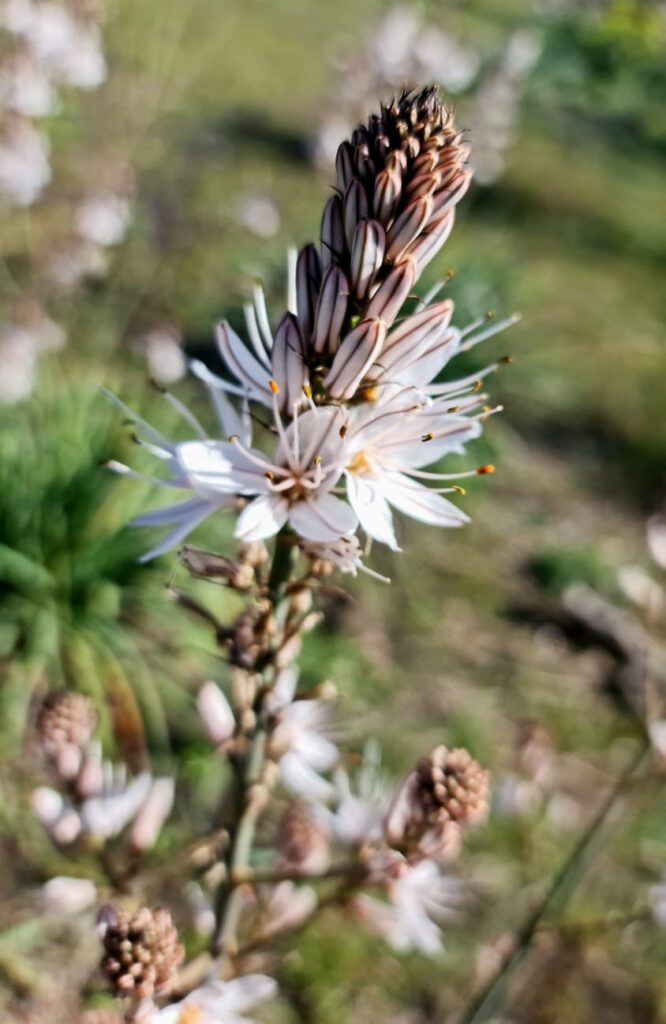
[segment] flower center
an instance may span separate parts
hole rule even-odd
[[[355,454],[347,465],[347,470],[351,473],[359,474],[359,475],[370,472],[372,467],[371,463],[364,450],[361,450]]]
[[[195,1004],[190,1004],[183,1008],[178,1019],[177,1024],[203,1024],[203,1021],[200,1008]]]

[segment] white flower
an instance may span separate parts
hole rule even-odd
[[[244,1015],[248,1010],[275,997],[277,993],[277,986],[274,980],[266,976],[255,974],[233,979],[227,982],[214,981],[195,990],[179,1002],[166,1007],[150,1018],[152,1024],[223,1024],[252,1024],[252,1020]]]
[[[389,865],[389,877],[385,885],[388,903],[364,894],[354,898],[353,907],[358,917],[380,935],[394,949],[400,952],[415,950],[432,956],[442,949],[441,934],[437,922],[453,915],[460,900],[460,885],[456,880],[442,873],[434,861],[424,860],[413,866],[393,859]]]
[[[74,914],[90,908],[95,904],[97,897],[97,891],[93,882],[87,879],[63,876],[59,876],[51,879],[42,886],[41,893],[41,898],[45,908],[49,912],[61,914],[66,913]]]
[[[106,66],[101,48],[100,34],[96,25],[78,20],[62,5],[48,2],[34,4],[28,0],[9,0],[2,12],[2,24],[10,31],[22,37],[34,59],[55,79],[82,89],[95,89],[106,79]]]
[[[57,95],[48,77],[40,67],[22,55],[17,55],[15,59],[0,69],[0,107],[7,111],[12,111],[27,118],[45,117],[55,111],[57,104]]]
[[[128,823],[134,819],[154,792],[151,774],[145,772],[127,781],[125,766],[114,766],[107,762],[103,766],[101,791],[75,805],[51,787],[40,787],[32,793],[32,804],[35,815],[55,841],[63,846],[73,842],[82,834],[87,834],[100,841],[105,842],[121,833]]]
[[[399,550],[394,530],[391,506],[420,522],[443,527],[458,527],[469,521],[469,517],[435,490],[420,483],[419,479],[444,481],[475,473],[451,475],[424,472],[419,468],[435,461],[448,452],[457,451],[468,441],[478,436],[481,431],[479,420],[452,413],[439,402],[429,402],[416,392],[410,390],[399,393],[385,404],[361,407],[352,411],[347,436],[348,459],[345,469],[349,501],[366,533],[394,550]],[[457,490],[446,486],[445,491]]]
[[[5,193],[13,203],[19,206],[29,206],[34,203],[51,179],[51,168],[49,160],[49,146],[47,138],[27,121],[13,120],[5,129],[0,140],[0,193]]]
[[[312,800],[325,802],[334,795],[334,786],[320,774],[331,770],[339,759],[338,748],[330,737],[330,706],[327,701],[320,699],[294,699],[298,680],[298,669],[292,665],[280,673],[267,701],[267,708],[275,720],[270,742],[272,756],[277,757],[281,780],[286,786],[298,795]]]
[[[361,766],[352,777],[342,766],[336,769],[333,780],[337,799],[332,809],[320,806],[314,807],[314,813],[325,822],[326,826],[337,840],[344,845],[357,847],[380,840],[382,836],[382,822],[390,796],[391,787],[389,781],[381,774],[381,759],[378,745],[369,740],[365,745]]]
[[[110,192],[90,197],[80,204],[74,212],[74,222],[76,230],[83,239],[104,248],[118,245],[124,238],[130,222],[130,205],[125,197]]]
[[[192,414],[171,396],[167,396],[199,434],[199,439],[174,444],[134,414],[114,396],[108,396],[134,420],[142,444],[162,461],[171,474],[171,480],[161,480],[144,476],[115,461],[108,465],[115,471],[164,486],[192,491],[192,499],[135,518],[133,526],[176,525],[163,541],[142,558],[147,560],[177,545],[202,521],[214,511],[235,503],[238,498],[253,498],[239,516],[234,535],[246,543],[273,536],[288,522],[294,531],[306,540],[329,542],[351,533],[357,525],[356,515],[346,503],[330,493],[340,477],[345,459],[345,443],[342,435],[343,413],[335,407],[312,407],[299,416],[294,405],[294,418],[288,429],[284,427],[278,403],[278,386],[271,380],[277,444],[272,459],[250,445],[251,431],[249,416],[237,412],[226,397],[222,383],[201,364],[194,364],[194,372],[208,386],[222,426],[230,441],[211,441]]]

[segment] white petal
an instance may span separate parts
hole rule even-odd
[[[219,745],[227,741],[233,735],[235,724],[233,712],[225,695],[215,683],[207,682],[200,689],[197,695],[197,709],[204,729],[208,737],[214,744]]]
[[[347,491],[350,503],[357,515],[362,527],[369,536],[378,541],[386,544],[394,551],[400,551],[394,531],[391,511],[376,481],[347,472]]]
[[[174,778],[166,777],[154,780],[147,796],[137,814],[132,827],[130,841],[133,850],[140,852],[147,850],[153,846],[173,807],[175,792]]]
[[[161,542],[140,557],[139,562],[145,563],[179,546],[184,539],[204,520],[216,510],[216,506],[206,501],[201,500],[197,503],[197,507],[193,509],[187,519],[181,521],[177,527],[166,535]]]
[[[235,531],[235,536],[246,542],[263,539],[275,535],[286,522],[289,511],[289,505],[286,499],[273,495],[260,495],[246,507],[239,517]]]
[[[271,394],[269,386],[270,374],[250,352],[243,342],[226,321],[217,326],[216,336],[219,350],[225,364],[233,375],[239,380],[250,397],[270,406],[271,402]]]
[[[333,541],[355,529],[358,521],[353,509],[343,501],[330,494],[322,494],[317,499],[300,501],[293,505],[289,512],[289,521],[294,530],[307,540],[323,542]]]
[[[388,502],[405,514],[421,522],[442,527],[458,527],[470,521],[468,516],[445,498],[399,473],[385,474],[382,483],[383,494]]]
[[[275,997],[277,993],[277,984],[273,979],[263,975],[253,974],[233,979],[223,986],[224,990],[222,994],[223,1006],[218,1007],[226,1012],[242,1012]]]
[[[213,373],[199,360],[193,360],[190,364],[190,368],[193,375],[203,382],[209,393],[225,436],[238,435],[245,444],[249,444],[251,439],[246,434],[246,429],[242,418],[226,394],[227,388],[226,382]]]
[[[177,459],[192,489],[207,497],[213,497],[221,493],[263,493],[269,485],[262,465],[258,465],[233,443],[209,441],[191,441],[179,445],[177,449]],[[252,452],[253,456],[260,460],[265,458],[258,452]]]
[[[323,778],[294,751],[289,751],[279,760],[279,768],[282,781],[287,787],[300,796],[317,801],[326,802],[334,796],[335,792],[333,785]]]

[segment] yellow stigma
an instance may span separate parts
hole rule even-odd
[[[320,455],[316,455],[313,459],[313,463],[316,467],[317,466],[321,465],[322,460]]]
[[[273,395],[278,395],[280,392],[280,387],[274,379],[270,379],[269,382],[269,387]]]

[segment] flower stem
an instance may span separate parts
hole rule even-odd
[[[238,952],[238,929],[243,900],[241,881],[252,872],[249,867],[257,822],[268,798],[268,788],[264,778],[268,733],[261,703],[275,676],[275,666],[271,657],[263,663],[261,672],[265,686],[260,688],[258,704],[255,708],[256,724],[249,736],[249,749],[242,761],[236,765],[237,805],[237,821],[230,831],[230,842],[226,854],[227,874],[218,891],[216,905],[216,928],[213,948],[218,960],[218,969],[224,973],[230,971],[230,963]],[[269,599],[278,629],[276,650],[280,645],[281,635],[284,631],[284,615],[280,614],[287,586],[293,569],[295,549],[286,535],[277,536],[269,580]]]

